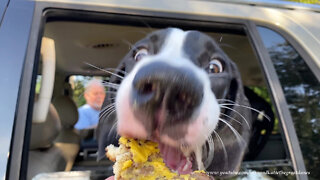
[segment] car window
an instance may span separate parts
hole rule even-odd
[[[97,162],[97,146],[95,142],[89,141],[84,144],[79,137],[83,137],[81,132],[73,130],[75,122],[78,118],[77,108],[85,103],[83,97],[83,86],[82,81],[87,81],[88,77],[99,76],[109,77],[111,75],[102,69],[106,68],[117,74],[122,70],[116,69],[121,60],[133,44],[150,32],[162,28],[172,26],[187,30],[190,29],[202,31],[214,39],[226,53],[237,65],[241,74],[246,94],[250,102],[262,105],[261,111],[268,114],[271,120],[267,120],[259,113],[254,114],[259,121],[252,130],[255,133],[250,143],[250,147],[244,159],[240,172],[242,177],[251,172],[256,173],[260,177],[284,177],[283,174],[274,174],[281,171],[293,171],[291,160],[288,154],[286,142],[282,133],[281,123],[278,123],[275,106],[273,105],[259,60],[245,26],[241,23],[230,26],[224,23],[213,22],[200,24],[180,20],[160,21],[156,18],[143,18],[137,16],[133,23],[127,23],[129,17],[123,16],[117,21],[92,22],[96,15],[90,15],[91,20],[64,21],[60,19],[46,22],[44,26],[44,37],[54,40],[56,55],[56,65],[52,104],[60,118],[60,122],[63,127],[58,129],[58,137],[47,144],[35,144],[39,140],[37,135],[44,129],[33,125],[30,132],[34,134],[29,141],[36,145],[30,146],[29,155],[28,174],[30,178],[48,171],[37,167],[50,168],[52,172],[62,171],[66,169],[73,171],[90,171],[90,177],[102,179],[112,175],[112,162],[106,158]],[[47,156],[51,157],[51,153],[44,153],[45,147],[47,152],[55,151],[56,163],[51,163]],[[106,16],[102,18],[116,20],[118,16]],[[66,147],[70,145],[74,148],[72,152]],[[57,149],[68,153],[60,155]],[[237,172],[224,172],[231,176]],[[108,89],[107,94],[112,95],[112,89]],[[85,18],[90,13],[82,12]],[[39,161],[40,158],[49,161],[43,162]],[[257,173],[257,172],[270,172],[270,174]],[[82,76],[70,76],[74,74],[84,75]],[[67,159],[69,153],[73,156]],[[215,138],[218,146],[219,141]],[[55,149],[46,149],[50,147]]]
[[[258,27],[258,30],[267,49],[274,66],[279,79],[289,107],[288,107],[292,116],[297,134],[307,170],[310,171],[310,178],[320,179],[320,140],[320,84],[317,79],[303,59],[291,44],[278,33],[270,29],[263,27]]]

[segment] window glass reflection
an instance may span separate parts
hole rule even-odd
[[[309,179],[310,178],[320,179],[320,127],[320,83],[302,58],[292,46],[281,36],[277,33],[265,27],[258,27],[258,30],[267,49],[281,83],[282,88],[292,116],[297,134],[307,170],[310,171]]]

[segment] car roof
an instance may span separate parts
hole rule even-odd
[[[180,14],[206,16],[210,21],[210,17],[217,18],[231,18],[252,21],[259,25],[263,26],[274,27],[273,29],[278,29],[290,36],[306,51],[315,62],[316,66],[320,69],[320,52],[317,47],[320,47],[320,24],[315,22],[315,20],[320,19],[320,6],[295,3],[290,2],[268,1],[249,1],[229,0],[225,1],[195,0],[175,0],[174,3],[170,0],[155,1],[143,0],[138,1],[126,0],[119,1],[109,0],[36,0],[36,2],[54,2],[80,6],[105,8],[113,8],[130,10],[135,11],[143,11]]]
[[[293,9],[300,9],[313,11],[320,12],[320,3],[318,4],[310,4],[297,2],[281,0],[199,0],[202,1],[212,1],[228,3],[239,4],[249,5],[253,6],[272,7],[276,8]]]
[[[179,2],[189,3],[193,1],[205,2],[214,3],[236,4],[245,5],[256,6],[265,7],[269,7],[287,9],[300,9],[312,11],[316,12],[320,12],[320,3],[303,3],[290,1],[280,0],[228,0],[174,0],[177,1],[173,4],[178,4]],[[98,4],[103,5],[112,3],[115,1],[109,0],[34,0],[39,2],[42,1],[50,2],[71,3],[79,4],[96,5]],[[167,2],[169,1],[167,0],[161,0],[160,3]],[[134,2],[139,4],[137,1]]]

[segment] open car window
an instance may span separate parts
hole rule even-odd
[[[250,35],[244,23],[203,22],[197,23],[191,21],[171,19],[164,21],[156,18],[124,16],[107,16],[97,17],[88,13],[91,20],[63,20],[63,18],[52,18],[45,23],[43,37],[50,39],[54,42],[56,58],[51,102],[49,110],[52,114],[50,126],[56,129],[43,131],[48,125],[33,124],[31,128],[31,137],[30,141],[32,145],[29,150],[28,179],[37,176],[45,177],[48,173],[63,172],[90,172],[83,175],[96,179],[102,179],[112,175],[112,167],[113,163],[106,158],[100,161],[96,161],[97,155],[97,141],[89,141],[84,145],[82,133],[73,129],[78,118],[77,109],[79,105],[77,99],[72,98],[72,94],[78,93],[73,80],[72,75],[91,76],[102,76],[107,83],[111,74],[104,70],[116,68],[121,60],[135,42],[142,38],[148,33],[161,28],[172,26],[187,30],[192,29],[202,31],[213,38],[237,65],[240,71],[246,94],[251,104],[264,105],[260,113],[252,111],[253,115],[256,119],[253,129],[253,135],[239,173],[235,172],[221,172],[230,175],[237,175],[241,178],[249,177],[251,172],[262,178],[272,177],[276,179],[284,174],[272,173],[278,171],[293,171],[291,159],[278,117],[270,94],[265,79],[255,48],[250,39]],[[217,176],[224,175],[219,172],[207,172]],[[37,136],[41,132],[51,137],[41,137]],[[39,67],[41,73],[42,65],[40,60]],[[92,130],[92,139],[96,138]],[[288,175],[293,179],[296,175]],[[269,119],[264,118],[265,113]],[[261,173],[267,171],[271,174]],[[220,143],[216,138],[215,142]],[[107,90],[107,94],[112,93]],[[88,15],[82,12],[84,16]],[[46,73],[44,70],[41,74]]]

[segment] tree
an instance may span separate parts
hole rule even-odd
[[[310,178],[320,179],[320,112],[320,85],[317,79],[302,58],[291,45],[286,42],[284,43],[280,43],[268,48],[269,53],[272,60],[280,81],[292,116],[299,141],[304,158],[307,170],[311,172]]]

